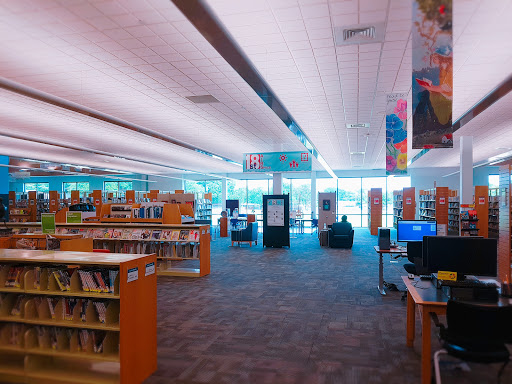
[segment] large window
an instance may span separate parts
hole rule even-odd
[[[290,206],[291,210],[302,212],[303,215],[310,215],[312,211],[311,208],[311,179],[291,179],[291,197]]]
[[[185,180],[185,192],[188,193],[193,193],[200,197],[198,198],[203,198],[203,197],[206,192],[206,188],[205,181],[197,181]]]
[[[489,188],[499,188],[499,175],[490,175],[489,174],[488,179]]]
[[[341,216],[347,215],[348,221],[352,223],[353,226],[358,227],[362,225],[361,211],[362,207],[361,194],[361,178],[338,178],[338,205],[337,210],[338,216],[337,221],[341,221]]]
[[[212,193],[212,223],[217,224],[217,218],[219,218],[222,211],[222,180],[212,180],[210,181],[206,181],[205,184],[206,193]]]
[[[49,183],[24,183],[23,188],[24,186],[24,192],[35,191],[39,193],[42,193],[49,192]]]
[[[104,190],[112,192],[116,191],[131,190],[133,189],[133,185],[131,181],[130,182],[106,181],[104,183]]]
[[[368,190],[372,188],[382,188],[383,216],[383,226],[391,227],[393,224],[393,210],[392,205],[393,191],[401,189],[405,187],[410,187],[410,177],[391,177],[345,178],[339,178],[337,181],[331,178],[317,179],[317,192],[337,192],[337,221],[340,221],[342,215],[347,215],[349,221],[355,227],[361,226],[366,227],[368,224]],[[318,213],[318,202],[314,210]]]
[[[64,182],[63,185],[63,192],[67,194],[68,194],[72,191],[77,190],[83,192],[88,192],[89,190],[89,182]]]
[[[227,200],[239,200],[239,213],[247,214],[247,185],[246,180],[227,180]]]

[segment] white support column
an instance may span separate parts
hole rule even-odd
[[[316,181],[316,171],[312,171],[311,174],[311,208],[312,214],[311,219],[316,219],[317,215],[316,216],[317,202]]]
[[[460,137],[460,204],[473,204],[473,197],[474,193],[473,182],[473,137],[469,136]]]
[[[274,195],[278,195],[282,194],[282,185],[283,177],[282,173],[273,173],[273,193]]]
[[[227,191],[227,180],[226,178],[222,178],[222,185],[221,189],[222,197],[222,210],[225,211],[226,209]]]

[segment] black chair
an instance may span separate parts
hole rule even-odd
[[[407,242],[407,257],[410,263],[404,264],[404,269],[409,273],[416,275],[420,275],[426,272],[426,268],[424,268],[422,264],[423,260],[422,253],[422,241],[417,241],[413,242]]]
[[[246,228],[237,230],[232,230],[231,233],[232,247],[236,241],[239,243],[243,242],[249,242],[251,247],[253,240],[257,246],[258,232],[258,224],[259,223],[255,222],[248,223]]]
[[[316,228],[316,233],[318,233],[318,219],[312,219],[311,222],[311,236],[313,233],[313,228]]]
[[[333,223],[331,227],[328,232],[328,244],[330,248],[351,248],[353,244],[354,231],[351,224],[347,222],[336,222],[338,223]]]
[[[446,315],[447,327],[440,323],[435,313],[431,314],[436,326],[440,329],[439,338],[443,348],[434,354],[434,362],[436,383],[441,384],[439,365],[439,358],[441,354],[448,354],[465,361],[487,364],[492,363],[503,363],[498,373],[498,383],[506,365],[510,360],[510,354],[505,344],[512,342],[512,305],[505,306],[491,305],[450,300],[447,304],[447,311]]]

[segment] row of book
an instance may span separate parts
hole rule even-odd
[[[6,316],[25,318],[26,316],[24,309],[29,300],[33,300],[35,311],[34,315],[43,320],[56,320],[90,322],[94,323],[98,322],[105,324],[107,320],[107,309],[110,303],[107,301],[94,299],[57,297],[50,296],[44,297],[21,294],[14,294],[4,293],[0,295],[0,312]],[[119,323],[119,311],[117,314],[110,318],[113,323]]]
[[[57,228],[56,234],[82,234],[85,238],[104,239],[138,240],[180,241],[199,242],[200,233],[199,230],[168,230],[134,229],[124,228],[126,229],[112,228],[91,228],[87,229],[83,228]],[[20,234],[28,233],[28,228],[21,228],[13,230],[13,233]]]
[[[114,253],[141,254],[155,254],[159,257],[180,258],[199,258],[200,254],[200,243],[180,242],[167,242],[163,243],[159,242],[146,242],[142,243],[138,242],[102,242],[99,239],[99,244],[97,245],[100,249],[104,249]]]
[[[104,353],[105,341],[109,332],[98,330],[73,329],[51,326],[28,326],[24,324],[14,323],[7,323],[0,326],[0,332],[8,336],[4,341],[9,345],[24,348],[25,344],[25,335],[29,332],[34,332],[36,336],[34,339],[36,345],[31,348],[48,349],[64,352],[73,352]],[[118,352],[118,343],[111,343],[111,349],[116,349],[108,352],[113,353]]]
[[[8,269],[7,274],[4,285],[6,287],[19,288],[21,287],[21,283],[23,276],[24,267],[19,265],[0,265],[0,270],[7,269]]]

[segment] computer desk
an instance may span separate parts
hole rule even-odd
[[[384,289],[383,266],[383,254],[397,255],[401,257],[406,256],[407,252],[405,247],[397,247],[386,250],[381,250],[378,246],[374,246],[375,251],[379,254],[379,278],[378,289],[381,295],[387,295]]]
[[[435,313],[438,315],[445,315],[447,306],[448,298],[441,289],[436,289],[431,280],[421,280],[417,277],[410,279],[406,276],[401,276],[408,290],[407,301],[406,336],[406,346],[413,347],[415,336],[415,310],[417,305],[420,311],[422,331],[421,342],[421,384],[430,384],[431,380],[431,319],[430,314]],[[498,305],[511,305],[511,300],[507,298],[500,298]]]

